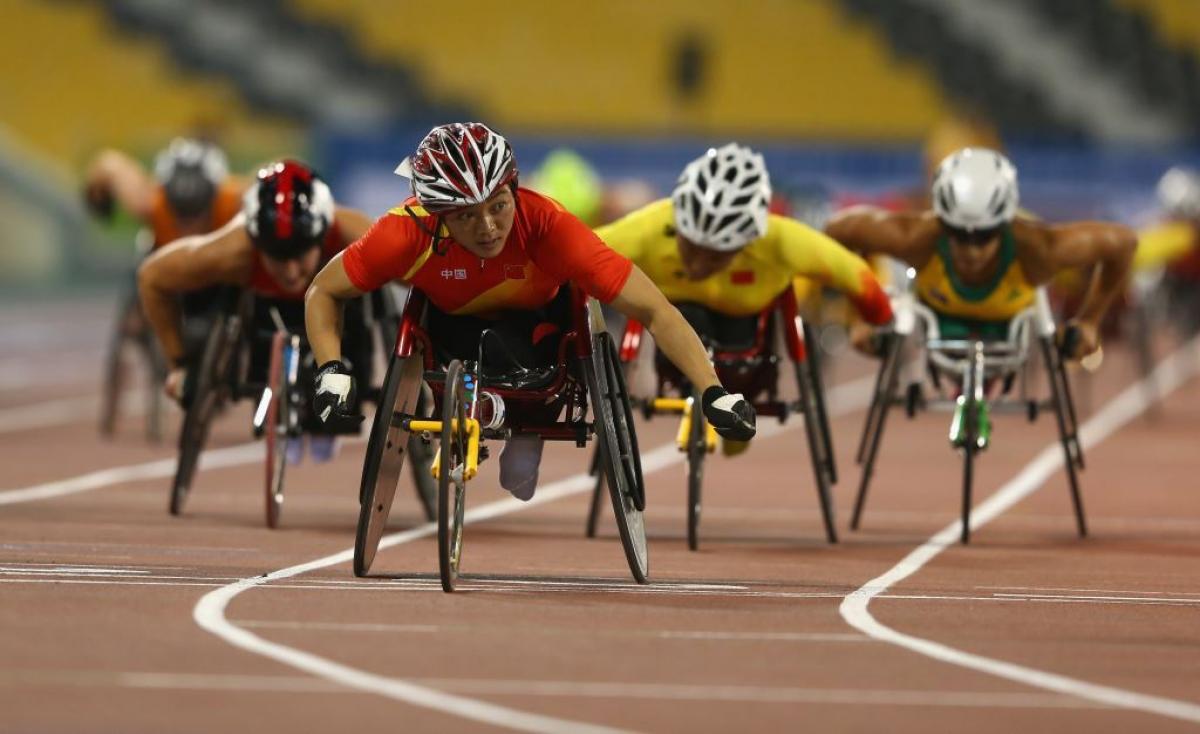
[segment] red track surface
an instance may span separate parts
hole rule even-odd
[[[380,552],[373,569],[390,577],[355,580],[346,561],[245,589],[232,598],[221,616],[212,596],[197,616],[228,636],[253,632],[250,651],[200,627],[193,615],[202,597],[229,584],[343,551],[352,545],[362,444],[346,445],[335,463],[291,468],[281,530],[262,527],[262,464],[236,450],[223,455],[250,462],[201,472],[184,518],[166,514],[169,465],[154,478],[96,477],[87,491],[19,502],[7,492],[173,456],[171,446],[144,447],[135,417],[112,443],[94,435],[94,389],[108,306],[70,304],[38,309],[38,320],[11,306],[0,311],[0,342],[8,345],[0,377],[0,732],[318,731],[338,730],[471,731],[509,725],[537,731],[588,725],[640,731],[943,731],[1169,731],[1193,728],[1200,711],[1200,496],[1197,492],[1200,381],[1174,392],[1155,423],[1137,418],[1090,451],[1082,481],[1093,537],[1076,539],[1062,473],[975,533],[972,547],[951,546],[870,603],[869,612],[887,628],[974,654],[1113,688],[1183,702],[1173,716],[1062,693],[946,663],[862,634],[838,613],[844,597],[884,573],[958,516],[960,464],[944,440],[948,416],[892,417],[861,533],[844,528],[858,475],[851,456],[864,415],[860,407],[833,421],[843,479],[837,491],[843,543],[825,545],[799,427],[757,441],[745,456],[708,464],[701,551],[688,552],[684,539],[683,471],[677,463],[647,476],[652,585],[640,588],[630,581],[611,522],[596,541],[582,538],[587,491],[530,506],[504,505],[501,514],[467,527],[462,592],[445,596],[437,586],[435,546],[425,535]],[[1033,427],[1016,417],[999,417],[992,447],[979,464],[977,505],[1023,470],[1055,436],[1047,415]],[[585,465],[585,454],[568,446],[548,451],[539,492],[565,491]],[[1097,411],[1133,378],[1126,356],[1114,349],[1091,389]],[[211,445],[232,446],[249,440],[247,407],[223,418]],[[490,461],[470,489],[473,508],[504,500]],[[393,513],[396,529],[418,526],[416,503],[406,482]],[[669,442],[674,427],[661,420],[640,429],[646,450]],[[4,419],[40,415],[41,427],[13,430]],[[865,374],[862,363],[842,366],[839,382]]]

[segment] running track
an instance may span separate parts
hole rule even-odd
[[[824,544],[798,425],[764,435],[744,457],[708,464],[701,552],[689,553],[683,539],[683,472],[663,420],[641,428],[649,474],[652,585],[632,585],[611,524],[592,542],[581,537],[588,483],[580,477],[584,453],[568,446],[549,450],[537,501],[526,505],[505,499],[490,461],[473,487],[461,593],[443,595],[436,580],[436,550],[405,482],[394,512],[400,522],[374,567],[389,578],[355,580],[349,569],[362,443],[346,445],[335,463],[292,469],[282,530],[262,528],[259,448],[248,443],[248,408],[231,411],[217,428],[208,468],[200,475],[185,518],[170,518],[164,510],[172,450],[142,444],[135,417],[113,443],[95,437],[95,383],[109,304],[63,303],[0,310],[0,467],[0,732],[323,731],[353,727],[410,731],[787,731],[805,728],[833,731],[1171,731],[1200,725],[1200,496],[1196,492],[1200,381],[1186,381],[1196,362],[1172,360],[1161,377],[1179,384],[1155,422],[1146,421],[1127,358],[1115,348],[1094,383],[1083,488],[1094,537],[1075,539],[1063,475],[1057,470],[1050,416],[1032,426],[1015,417],[1002,417],[978,471],[977,532],[969,549],[955,544],[959,464],[945,443],[946,415],[891,418],[862,532],[843,528],[857,478],[851,455],[863,417],[865,365],[850,358],[835,375],[843,544]]]

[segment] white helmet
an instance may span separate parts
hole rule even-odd
[[[730,143],[718,149],[709,149],[706,154],[688,164],[679,178],[673,194],[674,221],[677,232],[697,246],[724,252],[739,250],[766,233],[771,187],[763,157],[746,146]]]
[[[158,154],[155,163],[155,176],[162,186],[171,209],[180,217],[198,216],[207,210],[216,194],[217,188],[229,174],[227,159],[221,149],[210,143],[188,138],[175,138],[167,148]]]
[[[1160,204],[1169,216],[1184,219],[1200,219],[1200,175],[1195,170],[1181,167],[1173,167],[1164,174],[1158,183],[1156,191]]]
[[[1009,160],[998,152],[985,148],[963,148],[945,158],[937,169],[932,187],[933,210],[946,226],[970,232],[993,229],[1011,221],[1017,213],[1019,198],[1016,170]]]

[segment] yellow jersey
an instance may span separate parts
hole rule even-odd
[[[632,260],[673,303],[695,303],[727,316],[746,316],[764,312],[800,276],[845,292],[865,319],[876,324],[887,323],[891,318],[890,302],[867,263],[834,240],[807,225],[783,216],[770,215],[766,234],[739,251],[725,270],[697,282],[687,277],[679,251],[674,227],[673,202],[663,198],[595,231],[613,249]]]
[[[1166,266],[1188,254],[1198,243],[1197,228],[1188,222],[1178,221],[1168,221],[1139,232],[1139,240],[1133,263],[1133,269],[1137,272],[1158,269]]]
[[[936,253],[918,273],[915,284],[918,297],[940,316],[975,322],[991,322],[1006,323],[1035,302],[1035,289],[1026,277],[1016,256],[1016,245],[1011,230],[1006,228],[1002,236],[999,267],[991,282],[981,286],[971,286],[962,282],[955,273],[951,263],[948,240],[944,236],[938,240]]]

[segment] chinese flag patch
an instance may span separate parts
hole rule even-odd
[[[732,285],[749,285],[755,283],[755,273],[751,270],[741,270],[739,271],[733,271],[730,276]]]
[[[521,265],[506,265],[504,273],[506,279],[511,280],[524,280],[526,276],[525,266]]]

